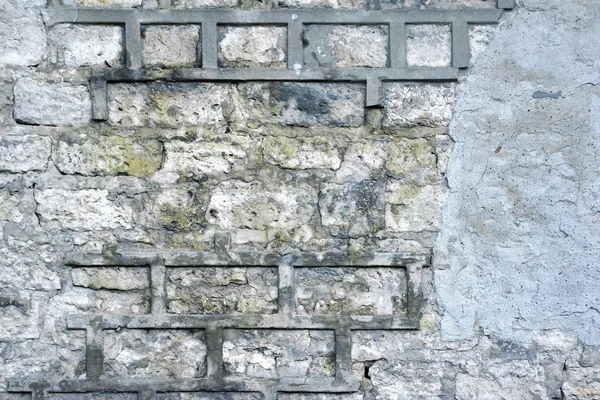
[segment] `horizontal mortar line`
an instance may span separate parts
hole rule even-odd
[[[116,9],[108,10],[84,8],[52,8],[48,10],[49,17],[48,21],[49,25],[60,23],[105,24],[123,24],[133,18],[143,24],[168,24],[179,23],[183,24],[209,22],[220,24],[286,24],[295,16],[294,20],[304,24],[388,24],[401,19],[407,23],[436,23],[441,24],[461,21],[472,24],[492,24],[498,22],[503,10],[496,9],[471,10],[467,9],[449,10],[417,10],[405,9],[383,10],[324,10],[294,9],[261,11],[251,10],[225,10],[221,9],[185,10],[138,10]]]
[[[405,316],[339,315],[304,315],[286,316],[279,314],[229,314],[209,315],[187,314],[165,314],[161,315],[146,314],[142,315],[102,315],[102,330],[127,329],[213,329],[217,328],[230,329],[264,329],[303,330],[308,329],[331,330],[344,326],[351,330],[412,330],[419,329],[419,321]],[[91,321],[100,315],[72,314],[67,317],[67,325],[69,329],[85,329],[90,326]]]
[[[354,253],[324,252],[316,255],[297,253],[282,255],[277,253],[259,252],[244,252],[230,253],[226,256],[220,253],[177,250],[119,248],[114,255],[107,255],[92,253],[71,253],[66,255],[65,260],[66,264],[76,267],[109,266],[148,266],[158,259],[162,259],[166,267],[233,267],[242,266],[275,267],[279,265],[289,265],[297,267],[353,267],[378,267],[409,266],[415,264],[425,266],[430,264],[430,253],[396,253],[390,252]]]
[[[358,382],[342,382],[332,378],[284,378],[276,379],[241,377],[225,377],[223,383],[215,384],[207,378],[183,379],[157,378],[115,378],[96,381],[80,380],[65,380],[55,383],[33,379],[27,380],[8,380],[8,392],[26,392],[31,391],[42,385],[47,392],[66,393],[107,392],[119,392],[123,393],[134,392],[150,388],[157,392],[181,392],[204,391],[233,392],[258,392],[266,385],[274,386],[278,391],[288,391],[314,393],[347,393],[357,391],[359,386]]]

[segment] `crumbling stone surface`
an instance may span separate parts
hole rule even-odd
[[[124,59],[124,28],[115,26],[91,26],[60,24],[51,29],[48,36],[49,50],[48,61],[60,67],[122,67]]]
[[[258,67],[281,68],[286,67],[286,28],[282,27],[261,26],[241,27],[228,27],[224,26],[219,28],[219,65],[222,67],[230,67],[234,68],[245,67]]]
[[[384,26],[351,26],[339,25],[334,27],[328,35],[328,39],[332,48],[332,53],[336,66],[341,68],[348,67],[386,67],[388,56],[387,48],[388,42],[388,29]],[[355,51],[358,48],[367,50],[359,52]]]
[[[406,61],[408,66],[423,66],[436,67],[449,66],[451,61],[451,33],[449,25],[419,24],[407,25],[407,38]]]
[[[15,173],[21,173],[29,171],[41,171],[46,170],[51,150],[51,140],[47,137],[31,135],[24,136],[16,135],[7,135],[0,138],[0,170],[4,172]]]
[[[143,62],[145,66],[152,67],[193,67],[198,65],[199,59],[198,55],[201,51],[200,42],[200,26],[196,25],[155,25],[145,27],[142,32],[143,38]]]
[[[411,127],[420,126],[435,127],[448,125],[452,116],[452,108],[454,101],[454,86],[438,85],[415,86],[411,85],[391,84],[386,91],[384,125],[389,126],[395,126],[407,128]]]

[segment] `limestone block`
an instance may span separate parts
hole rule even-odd
[[[231,313],[254,314],[269,314],[276,313],[278,308],[278,279],[277,268],[240,267],[236,268],[227,267],[223,268],[216,267],[186,268],[167,268],[167,309],[169,313],[182,314],[222,314]]]
[[[388,64],[388,56],[387,51],[389,38],[387,26],[367,25],[358,26],[354,25],[337,25],[331,31],[328,36],[328,40],[332,49],[332,55],[336,66],[341,68],[350,67],[386,67]]]
[[[133,314],[145,314],[150,312],[150,290],[121,291],[108,289],[103,289],[95,290],[77,287],[69,291],[53,297],[50,303],[49,307],[54,310],[59,310],[67,314],[97,314],[101,313],[126,315]]]
[[[432,399],[441,397],[443,390],[443,379],[445,372],[445,366],[443,362],[430,360],[424,361],[408,361],[400,359],[389,362],[384,359],[373,363],[369,370],[372,384],[377,390],[382,399],[394,399],[399,392],[408,399]]]
[[[13,340],[13,341],[39,338],[40,334],[40,328],[37,321],[40,319],[40,304],[37,302],[32,302],[31,295],[24,291],[0,289],[0,340],[6,341]]]
[[[48,393],[47,399],[52,400],[136,400],[137,398],[136,394],[132,393],[113,393],[89,392],[87,393]]]
[[[239,6],[240,2],[239,0],[172,0],[172,8],[177,9],[200,8],[207,8],[230,7],[235,7]]]
[[[84,287],[97,290],[100,289],[105,289],[125,291],[139,289],[144,290],[150,288],[150,282],[149,271],[147,267],[79,267],[71,269],[71,276],[74,286]]]
[[[454,103],[454,85],[432,85],[412,86],[400,84],[390,84],[385,91],[384,108],[384,126],[400,127],[405,128],[420,126],[432,127],[447,126],[452,116],[452,107]]]
[[[52,28],[48,33],[49,53],[48,60],[53,64],[60,67],[122,67],[124,59],[124,28],[116,26],[76,25],[61,24]]]
[[[109,121],[112,125],[127,126],[171,127],[178,128],[184,126],[207,125],[218,125],[224,123],[224,107],[230,100],[230,94],[228,88],[222,85],[207,83],[165,83],[158,82],[146,84],[117,84],[109,85],[108,92]]]
[[[407,25],[406,61],[408,66],[419,66],[438,67],[449,66],[451,62],[451,33],[449,25],[422,24],[416,25]]]
[[[0,5],[0,66],[10,65],[13,66],[33,66],[39,64],[43,59],[47,48],[46,37],[46,32],[41,14],[38,10],[23,8],[27,3],[12,4],[15,0],[7,2],[6,9]],[[39,1],[31,2],[31,6],[40,6]]]
[[[358,180],[367,180],[381,178],[388,155],[388,140],[375,140],[369,140],[352,143],[346,150],[343,157],[343,161],[335,176],[337,183],[341,183]]]
[[[263,26],[237,27],[219,27],[219,56],[218,60],[221,67],[228,67],[239,68],[250,67],[257,68],[261,67],[266,68],[286,68],[286,60],[287,36],[285,27]]]
[[[321,136],[317,136],[297,138],[291,138],[280,136],[270,136],[264,139],[263,150],[266,162],[288,169],[300,169],[323,168],[336,170],[340,167],[341,159],[336,143],[332,139]]]
[[[47,229],[71,229],[76,231],[114,229],[123,228],[129,230],[132,226],[132,210],[130,205],[117,202],[109,199],[109,191],[97,189],[75,191],[60,189],[44,189],[36,192],[35,198],[38,205],[37,212],[42,223]]]
[[[67,82],[52,83],[30,78],[21,78],[16,83],[14,89],[14,117],[17,122],[26,124],[60,126],[78,126],[88,124],[91,120],[91,103],[88,85],[65,83]]]
[[[123,8],[140,7],[142,4],[142,0],[74,0],[74,4],[80,6],[86,7],[101,8]]]
[[[102,136],[98,137],[80,135],[82,136],[64,136],[58,140],[53,153],[53,160],[58,169],[65,174],[76,174],[88,176],[103,175],[128,175],[140,177],[150,176],[160,168],[162,161],[162,145],[157,141],[145,141],[117,136]]]
[[[206,372],[206,354],[205,335],[202,330],[185,330],[181,329],[161,330],[129,330],[125,329],[119,332],[113,331],[106,331],[104,338],[105,359],[104,364],[104,374],[108,377],[151,378],[166,378],[179,379],[204,377]]]
[[[217,393],[197,392],[174,392],[168,393],[157,393],[156,400],[215,400],[219,399],[228,400],[262,400],[263,398],[262,394],[257,392],[226,392],[222,393],[216,392]]]
[[[228,375],[267,378],[290,377],[329,377],[335,374],[334,355],[334,331],[294,330],[224,330],[223,359],[225,366],[225,370]]]
[[[42,171],[46,170],[51,150],[51,139],[47,137],[32,135],[19,136],[15,135],[0,136],[0,171],[4,172],[19,173],[30,171]]]
[[[594,400],[600,398],[600,381],[598,377],[600,376],[600,367],[592,368],[573,368],[568,370],[568,377],[561,388],[565,400]]]
[[[352,181],[345,184],[323,184],[319,196],[319,201],[321,220],[324,227],[329,228],[333,236],[352,237],[374,234],[384,228],[384,185],[377,181]]]
[[[200,54],[200,26],[196,25],[153,25],[145,27],[142,31],[143,41],[143,62],[145,66],[168,67],[190,67],[197,66],[199,59],[198,54]]]
[[[422,185],[435,183],[440,181],[441,176],[438,172],[436,164],[436,155],[432,146],[426,139],[411,139],[402,138],[393,140],[389,143],[388,154],[388,159],[385,165],[385,169],[388,174],[402,182],[407,183],[414,183]]]
[[[282,393],[278,395],[278,400],[363,400],[364,396],[362,393],[334,394],[319,393],[307,393],[303,394],[299,393]]]
[[[161,190],[159,194],[148,201],[147,208],[146,222],[145,226],[149,227],[153,227],[159,224],[169,230],[177,232],[182,231],[196,230],[205,222],[206,202],[205,196],[198,192],[196,188],[190,187],[174,187]]]
[[[391,181],[387,183],[385,198],[385,224],[388,231],[400,232],[409,231],[429,231],[439,229],[441,220],[442,208],[445,203],[445,199],[447,196],[447,191],[442,185],[428,186],[419,186],[412,184],[403,184],[397,181]]]

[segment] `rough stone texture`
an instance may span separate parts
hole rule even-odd
[[[157,399],[162,400],[262,400],[263,398],[262,394],[258,393],[244,392],[238,392],[240,393],[232,392],[221,393],[215,392],[182,392],[178,393],[157,393]]]
[[[47,398],[54,400],[135,400],[137,395],[133,393],[49,393]]]
[[[176,9],[201,8],[206,8],[230,7],[234,7],[238,6],[240,2],[237,0],[172,0],[172,7]]]
[[[200,26],[196,25],[154,25],[145,27],[142,29],[143,43],[143,62],[145,66],[156,67],[193,67],[198,65],[200,50]]]
[[[328,35],[328,39],[331,46],[334,60],[337,67],[387,67],[388,30],[386,26],[353,26],[339,25],[334,27]],[[355,51],[360,48],[362,51]]]
[[[29,135],[25,136],[9,135],[0,137],[0,172],[19,173],[30,171],[42,171],[46,169],[51,150],[51,140],[47,137]]]
[[[447,195],[445,188],[441,185],[431,186],[419,186],[412,184],[403,184],[397,181],[390,181],[386,188],[386,200],[385,219],[386,229],[393,231],[424,231],[431,230],[435,231],[439,229],[441,224],[441,211]]]
[[[418,126],[435,127],[448,125],[452,116],[452,107],[454,103],[454,85],[429,85],[417,86],[397,84],[391,84],[386,88],[385,93],[384,107],[385,107],[384,125],[406,128]]]
[[[47,48],[46,33],[42,16],[39,10],[34,7],[45,6],[45,1],[41,0],[24,1],[20,0],[3,0],[0,4],[0,67],[7,66],[34,66],[40,63],[43,59]]]
[[[66,83],[52,83],[30,78],[22,78],[17,81],[14,88],[14,116],[16,121],[24,124],[70,126],[86,125],[91,119],[91,102],[87,85],[81,85]]]
[[[200,377],[204,376],[206,372],[206,348],[204,335],[203,331],[187,330],[123,330],[119,332],[113,331],[107,331],[104,336],[105,359],[104,374],[108,377],[151,377],[174,378],[178,379]]]
[[[64,174],[77,174],[89,176],[102,175],[129,175],[141,177],[150,176],[160,168],[163,160],[162,147],[158,141],[138,141],[134,139],[115,136],[103,137],[83,136],[66,136],[61,138],[55,146],[52,158],[56,166]]]
[[[93,289],[106,289],[126,291],[140,289],[146,289],[150,288],[149,272],[147,267],[126,267],[104,268],[95,268],[74,268],[71,272],[71,276],[73,281],[73,285]]]
[[[287,36],[285,27],[258,26],[244,27],[230,27],[224,26],[219,28],[219,53],[218,58],[219,66],[224,67],[242,68],[247,67],[255,67],[282,68],[286,67],[286,60]]]
[[[423,66],[436,67],[449,66],[451,61],[451,33],[449,25],[441,25],[426,24],[422,25],[407,25],[407,34],[406,61],[408,66]]]
[[[120,8],[124,8],[137,7],[142,6],[143,0],[70,0],[76,5],[85,7],[100,8],[113,8],[111,7]]]
[[[265,139],[263,146],[263,152],[266,162],[272,164],[285,168],[296,169],[327,168],[336,170],[340,167],[341,159],[339,152],[334,143],[329,139],[325,137],[290,138],[284,137],[271,136]]]
[[[278,294],[278,277],[276,268],[250,268],[169,268],[167,275],[167,309],[169,313],[184,314],[221,314],[232,313],[255,314],[269,314],[277,312],[278,306],[277,300]]]
[[[395,315],[405,313],[407,280],[405,270],[401,268],[339,268],[309,267],[307,268],[296,268],[296,313],[301,314],[369,315]]]
[[[326,377],[331,376],[335,373],[334,357],[334,336],[332,331],[272,330],[226,330],[225,335],[225,341],[223,345],[223,358],[227,374],[254,377],[272,378],[283,377]]]
[[[115,26],[93,26],[61,24],[50,29],[48,36],[48,61],[59,67],[122,67],[124,59],[124,28]]]
[[[109,85],[108,94],[109,100],[109,122],[114,125],[125,126],[175,127],[201,125],[217,125],[224,122],[224,107],[227,107],[226,100],[229,96],[228,89],[221,85],[206,83],[151,83],[149,84],[117,84]]]
[[[71,314],[98,314],[102,313],[113,314],[147,314],[150,310],[150,290],[126,291],[104,290],[94,290],[79,288],[74,288],[66,293],[53,297],[49,305],[50,308],[59,309]]]

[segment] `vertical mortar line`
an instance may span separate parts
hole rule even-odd
[[[348,383],[353,379],[352,372],[352,336],[350,328],[347,326],[340,326],[335,329],[335,354],[336,376],[336,380]]]
[[[366,106],[368,107],[379,106],[381,103],[381,81],[376,77],[369,77],[366,81]]]
[[[300,70],[303,66],[303,25],[298,14],[294,14],[290,16],[291,20],[287,23],[287,53],[288,67],[289,69]]]
[[[156,396],[156,391],[150,388],[146,388],[141,390],[138,392],[138,400],[155,400]]]
[[[295,299],[294,276],[294,267],[287,264],[278,265],[278,313],[283,315],[287,318],[291,318],[295,310]]]
[[[223,328],[207,328],[206,333],[207,359],[207,379],[211,385],[217,387],[223,384],[224,367],[223,362]]]
[[[142,66],[142,51],[141,26],[139,20],[134,17],[126,21],[125,26],[125,37],[126,59],[127,68],[132,69],[140,69]]]
[[[407,265],[407,302],[408,308],[407,313],[408,319],[418,325],[421,316],[423,303],[422,276],[422,265],[419,263],[415,263]]]
[[[397,21],[389,24],[389,62],[391,68],[406,68],[406,42],[407,38],[406,33],[406,25],[405,21]]]
[[[86,376],[87,380],[98,381],[103,373],[104,356],[103,335],[103,316],[94,317],[90,322],[90,326],[86,330]]]
[[[213,21],[201,21],[201,38],[202,68],[216,69],[218,66],[217,62],[218,56],[218,43],[217,24]]]
[[[468,23],[465,21],[458,21],[454,20],[451,25],[452,33],[451,32],[452,40],[451,48],[452,50],[452,66],[455,68],[467,68],[470,60],[470,50],[468,30]]]
[[[151,265],[150,269],[151,277],[150,275],[151,289],[151,314],[166,314],[166,268],[163,260],[159,260]]]
[[[102,77],[92,77],[90,85],[91,92],[92,110],[92,116],[94,120],[99,121],[104,121],[108,120],[107,90],[107,81]]]

